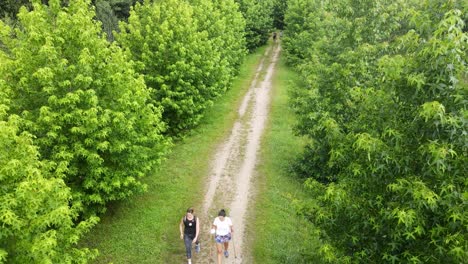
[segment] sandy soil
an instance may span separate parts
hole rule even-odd
[[[274,73],[277,59],[281,49],[279,44],[267,49],[256,71],[255,77],[238,110],[238,117],[228,138],[217,149],[211,165],[211,170],[202,207],[199,214],[202,223],[201,230],[202,252],[193,255],[193,263],[216,263],[216,252],[213,237],[209,232],[212,222],[220,209],[224,208],[233,222],[234,228],[233,240],[230,245],[230,258],[223,258],[224,263],[248,263],[251,256],[249,249],[245,247],[247,239],[245,230],[246,218],[253,201],[253,180],[256,175],[255,169],[257,162],[257,157],[261,139],[268,116],[270,99],[271,79]]]

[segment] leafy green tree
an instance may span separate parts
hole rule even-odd
[[[143,78],[134,72],[133,65],[118,46],[108,43],[102,33],[100,24],[93,19],[95,14],[88,0],[71,1],[69,5],[64,5],[58,0],[50,0],[47,7],[38,1],[33,1],[34,9],[29,12],[25,9],[21,10],[18,17],[22,28],[12,31],[4,25],[0,26],[1,38],[8,50],[3,55],[9,58],[0,69],[0,77],[11,92],[11,106],[10,113],[21,115],[24,121],[20,128],[34,135],[34,144],[38,146],[41,157],[45,160],[51,162],[51,170],[58,175],[72,188],[73,204],[82,205],[84,210],[93,211],[93,206],[103,207],[106,202],[125,198],[146,187],[138,180],[144,176],[159,162],[169,143],[161,134],[164,128],[160,120],[160,109],[148,104],[151,95],[145,84]]]
[[[284,20],[284,18],[287,8],[288,1],[282,0],[277,0],[275,1],[274,1],[272,17],[273,17],[273,27],[280,30],[283,30],[285,25]]]
[[[98,0],[95,4],[96,14],[97,18],[102,24],[102,28],[104,32],[107,36],[108,41],[113,41],[114,39],[113,35],[113,31],[117,30],[118,28],[119,19],[118,18],[115,14],[109,2],[109,1]]]
[[[133,5],[137,2],[143,2],[139,0],[93,0],[92,3],[95,7],[97,20],[101,21],[103,30],[107,35],[108,40],[112,41],[114,40],[113,31],[119,31],[119,21],[126,21],[130,15],[130,10]]]
[[[308,53],[312,50],[311,43],[319,41],[321,36],[323,35],[322,29],[315,26],[321,21],[323,21],[324,17],[321,13],[314,11],[320,8],[320,4],[318,1],[298,0],[289,0],[287,12],[285,15],[285,23],[287,26],[284,33],[283,40],[283,44],[286,55],[286,59],[289,64],[296,66],[301,63],[307,58],[308,60],[312,59]],[[319,46],[317,44],[313,46]]]
[[[196,125],[203,115],[203,111],[211,104],[213,99],[223,92],[226,80],[219,80],[220,72],[217,68],[221,56],[210,40],[208,32],[199,30],[192,6],[182,0],[164,0],[153,3],[146,1],[143,5],[137,4],[131,13],[128,23],[121,23],[121,33],[117,35],[117,40],[122,47],[128,50],[136,64],[137,71],[144,75],[146,83],[152,90],[153,103],[163,107],[163,120],[168,126],[169,135],[178,135]]]
[[[194,8],[194,15],[199,24],[199,31],[207,31],[209,41],[215,51],[212,55],[219,54],[219,60],[216,64],[218,65],[217,69],[220,73],[214,81],[221,83],[221,87],[228,88],[232,80],[237,74],[246,52],[245,45],[246,45],[244,36],[245,28],[245,22],[234,0],[196,0],[191,2]]]
[[[112,11],[118,19],[120,21],[126,21],[130,15],[130,11],[133,6],[138,2],[138,3],[142,3],[144,1],[140,0],[92,0],[92,4],[96,6],[98,5],[98,2],[106,2],[108,6],[109,5],[112,10]]]
[[[231,70],[230,71],[232,76],[236,76],[243,61],[246,54],[245,21],[241,13],[237,4],[232,0],[222,1],[224,0],[217,0],[213,2],[215,9],[220,12],[219,20],[217,24],[221,27],[218,31],[215,27],[209,28],[210,38],[219,39],[219,43],[214,43],[221,51],[222,55],[228,62]],[[224,26],[219,25],[224,23]]]
[[[461,2],[456,2],[460,5],[456,7],[460,10],[461,10],[464,17],[464,30],[463,30],[465,33],[468,32],[468,4],[463,4],[463,1],[459,1]]]
[[[266,43],[270,35],[270,33],[273,28],[273,20],[274,0],[235,0],[239,3],[240,9],[244,17],[246,22],[246,26],[245,33],[247,44],[248,51],[252,51],[256,48]]]
[[[85,221],[77,221],[79,208],[70,207],[69,203],[72,197],[70,189],[65,185],[64,181],[49,174],[49,163],[40,161],[38,149],[33,144],[33,136],[18,129],[21,122],[20,117],[12,115],[8,119],[6,113],[8,109],[4,104],[0,104],[0,226],[0,263],[83,263],[96,256],[96,252],[88,249],[77,249],[76,245],[81,235],[89,230],[97,221],[96,216]],[[0,88],[4,88],[4,83],[0,83]]]
[[[15,19],[17,14],[19,11],[20,7],[25,6],[30,7],[30,1],[28,0],[2,0],[0,3],[0,17],[8,17],[12,19]]]
[[[306,151],[302,173],[309,177],[305,185],[312,190],[311,200],[298,203],[298,210],[322,228],[323,236],[329,241],[320,249],[329,263],[461,263],[467,258],[467,183],[466,179],[467,147],[466,99],[467,87],[467,35],[463,31],[464,25],[462,12],[454,1],[357,1],[351,0],[310,2],[299,0],[291,0],[286,18],[287,24],[285,44],[293,63],[302,74],[305,85],[297,90],[294,105],[301,120],[297,128],[299,133],[310,136],[311,142]],[[293,36],[301,36],[300,42]]]

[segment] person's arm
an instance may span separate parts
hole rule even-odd
[[[232,221],[229,217],[230,227],[231,233],[235,232],[234,231]]]
[[[183,218],[182,218],[179,225],[180,233],[180,238],[183,239]]]
[[[194,238],[192,243],[194,243],[198,240],[199,232],[199,227],[200,229],[199,224],[199,219],[197,216],[196,223],[196,233],[195,238]]]
[[[212,225],[211,234],[215,234],[217,227],[216,222],[217,224],[216,219],[218,218],[216,218],[213,223]]]

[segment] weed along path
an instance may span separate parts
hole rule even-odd
[[[255,169],[257,162],[257,155],[269,112],[271,81],[280,52],[282,47],[278,44],[267,48],[257,70],[254,78],[238,110],[238,116],[227,139],[217,149],[214,156],[203,202],[200,213],[201,225],[201,239],[204,248],[199,254],[194,256],[193,263],[216,263],[216,252],[213,237],[209,233],[212,222],[220,209],[224,208],[233,222],[234,228],[233,240],[230,244],[230,258],[223,258],[224,263],[249,263],[250,253],[246,245],[247,238],[245,228],[247,214],[255,193],[252,182],[255,176]]]

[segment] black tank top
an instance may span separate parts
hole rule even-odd
[[[184,226],[185,226],[184,230],[184,234],[186,234],[193,237],[196,235],[196,216],[194,216],[192,220],[187,219],[184,215]]]

